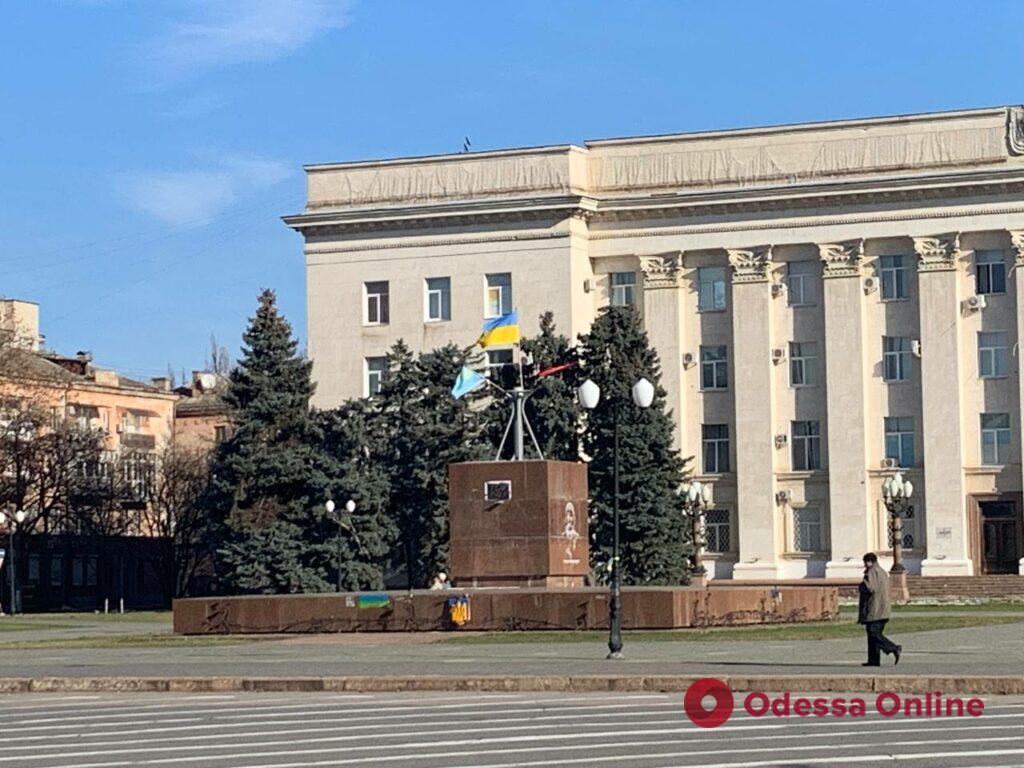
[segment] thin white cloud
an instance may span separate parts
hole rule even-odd
[[[186,170],[129,171],[116,177],[118,192],[128,206],[170,225],[203,224],[215,218],[223,211],[243,198],[276,185],[295,173],[291,165],[281,161],[265,158],[228,155],[217,158],[206,167]]]
[[[347,25],[351,0],[192,0],[187,20],[174,23],[162,36],[146,45],[153,60],[167,75],[180,75],[192,70],[233,65],[256,61],[270,61],[285,57],[322,35]]]

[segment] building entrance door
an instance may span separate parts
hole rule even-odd
[[[982,552],[984,572],[990,574],[1017,573],[1021,556],[1019,545],[1019,522],[1016,506],[1012,501],[980,502],[982,537]]]

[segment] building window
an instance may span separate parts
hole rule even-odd
[[[426,278],[426,298],[425,305],[427,321],[447,321],[451,319],[451,286],[449,277]]]
[[[884,336],[883,341],[883,376],[885,381],[904,381],[909,379],[912,344],[910,339],[905,337]]]
[[[979,332],[978,337],[979,374],[980,378],[993,378],[1006,376],[1008,371],[1008,334],[1004,332]]]
[[[815,285],[817,273],[817,263],[810,261],[792,262],[787,264],[786,271],[787,302],[789,306],[808,306],[816,303],[816,296]]]
[[[822,523],[820,510],[813,508],[806,507],[793,509],[793,534],[794,552],[818,552],[823,551],[822,540]]]
[[[388,365],[387,357],[369,357],[365,359],[365,371],[364,396],[371,397],[375,395],[380,391]]]
[[[704,472],[710,474],[730,472],[729,449],[729,430],[727,424],[704,424],[702,428],[702,435]]]
[[[908,286],[904,256],[881,256],[880,261],[879,272],[881,280],[881,294],[883,300],[898,300],[908,298]]]
[[[216,443],[224,443],[228,438],[228,427],[225,425],[217,425],[214,429],[214,438]]]
[[[615,272],[611,274],[611,304],[614,306],[635,306],[635,296],[636,276],[636,272]]]
[[[729,511],[725,509],[710,509],[705,512],[704,521],[704,548],[706,552],[724,553],[729,551],[731,542],[730,517]]]
[[[726,272],[724,267],[700,267],[698,271],[698,311],[709,311],[724,310],[726,306]]]
[[[486,351],[487,357],[487,369],[485,375],[489,378],[496,378],[504,367],[512,365],[514,361],[513,358],[514,351],[509,347],[504,349],[490,349]]]
[[[364,324],[371,325],[384,325],[389,323],[389,283],[386,281],[364,282],[366,315]]]
[[[914,445],[914,426],[913,419],[909,417],[886,417],[884,421],[885,439],[885,457],[896,461],[900,467],[913,467],[915,462]]]
[[[490,319],[508,314],[512,311],[512,279],[510,273],[486,274],[486,287],[485,316]]]
[[[790,385],[794,387],[812,386],[817,384],[817,344],[812,342],[805,342],[799,343],[791,342],[789,346],[790,356]]]
[[[728,385],[727,356],[727,348],[724,344],[715,346],[700,346],[701,374],[701,390],[718,390],[727,389]]]
[[[821,444],[820,421],[795,421],[791,423],[792,439],[792,465],[794,471],[804,471],[821,469]]]
[[[51,555],[50,560],[50,575],[49,582],[51,587],[61,587],[63,583],[63,559],[61,555]]]
[[[976,252],[976,294],[1000,294],[1006,292],[1006,267],[1004,255],[1001,251],[986,250]]]
[[[990,414],[981,414],[981,429],[982,461],[983,465],[998,465],[1006,463],[1009,459],[1010,431],[1010,418],[1008,413],[992,413]]]
[[[93,556],[74,556],[72,566],[72,584],[77,587],[88,586],[96,586],[97,582],[97,558]]]
[[[40,556],[37,554],[30,554],[28,557],[28,564],[26,580],[35,583],[39,581],[40,575]]]

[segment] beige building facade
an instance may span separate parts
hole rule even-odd
[[[309,341],[319,407],[374,392],[387,348],[401,337],[415,350],[473,341],[486,317],[517,308],[526,334],[540,312],[553,311],[560,330],[571,336],[586,330],[599,308],[609,303],[634,303],[660,356],[679,447],[715,493],[707,521],[707,560],[717,578],[777,579],[858,576],[863,552],[890,549],[881,482],[899,469],[915,486],[912,512],[904,522],[907,569],[927,576],[1018,572],[1023,555],[1020,340],[1024,329],[1024,108],[1000,108],[729,131],[596,141],[567,146],[309,166],[307,209],[284,220],[305,237]]]

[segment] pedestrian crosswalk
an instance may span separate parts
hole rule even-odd
[[[857,719],[752,717],[739,707],[726,724],[716,729],[699,729],[685,717],[680,694],[607,694],[329,694],[325,693],[200,695],[167,694],[79,695],[40,694],[0,697],[0,768],[119,768],[123,766],[174,766],[224,768],[297,768],[337,766],[409,766],[413,768],[528,768],[548,766],[624,766],[640,768],[757,768],[763,766],[898,765],[962,768],[1024,766],[1024,698],[989,698],[983,716],[936,720],[896,719],[872,715]]]

